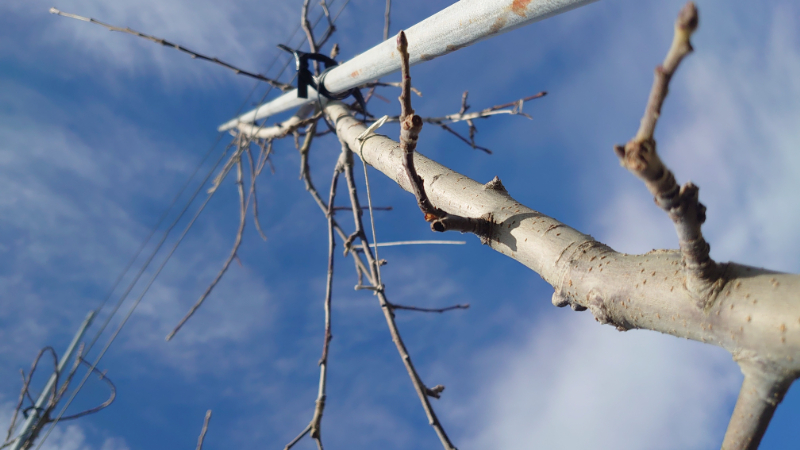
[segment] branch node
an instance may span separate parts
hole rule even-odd
[[[425,388],[426,390],[426,394],[431,397],[438,399],[440,398],[441,394],[445,389],[446,388],[442,385],[437,385],[432,388]]]
[[[484,189],[488,190],[492,190],[507,194],[508,193],[506,189],[499,178],[499,177],[495,176],[492,180],[484,184]]]

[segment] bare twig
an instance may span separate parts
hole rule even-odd
[[[256,184],[256,180],[260,173],[264,165],[256,165],[253,160],[252,154],[248,145],[245,151],[247,155],[249,163],[251,182],[249,196],[252,200],[253,208],[254,223],[257,230],[262,239],[266,241],[267,240],[266,236],[262,230],[259,219],[258,210],[258,205]],[[266,157],[263,158],[266,162]]]
[[[240,203],[240,221],[233,247],[221,270],[206,290],[173,330],[169,334],[166,338],[167,341],[171,340],[174,336],[186,322],[199,308],[226,272],[237,253],[241,243],[246,220],[247,201],[245,197],[243,185],[243,173],[241,156],[236,163],[237,171],[237,179],[236,183],[239,195]]]
[[[471,306],[468,304],[458,304],[447,307],[441,308],[429,308],[410,306],[396,304],[392,303],[389,308],[396,310],[406,310],[422,312],[441,313],[457,309],[467,309]]]
[[[335,23],[336,17],[332,18],[329,11],[325,0],[321,0],[320,4],[323,10],[324,15],[327,19],[328,25],[322,37],[318,40],[316,44],[318,49],[323,47],[336,30]],[[334,59],[338,51],[338,47],[334,53],[332,48],[332,54],[331,58]]]
[[[794,377],[784,373],[777,374],[770,371],[764,371],[759,363],[752,364],[752,361],[739,361],[740,365],[745,376],[741,388],[722,446],[722,450],[756,450],[771,420],[776,409],[791,385]]]
[[[327,219],[328,225],[328,261],[326,291],[324,304],[325,320],[325,330],[322,355],[319,362],[320,372],[318,395],[315,404],[315,410],[310,425],[310,436],[317,444],[319,450],[323,450],[321,435],[321,420],[323,415],[326,399],[327,373],[329,345],[332,338],[331,327],[331,306],[333,283],[335,238],[332,206],[335,200],[338,179],[343,170],[343,154],[335,166],[329,194]]]
[[[423,213],[426,221],[431,223],[431,229],[440,232],[455,230],[463,232],[471,232],[481,236],[485,235],[488,224],[482,219],[477,219],[448,214],[442,210],[433,206],[425,192],[424,181],[417,173],[414,163],[414,157],[418,136],[422,126],[422,119],[415,114],[411,104],[410,88],[411,84],[408,44],[405,34],[401,29],[397,38],[397,48],[401,58],[402,90],[399,98],[401,105],[401,114],[399,119],[401,124],[400,145],[403,152],[403,166],[418,203],[419,208]]]
[[[382,242],[377,244],[378,247],[400,246],[411,245],[462,245],[466,244],[466,241],[459,241],[437,240],[415,240],[413,241],[406,241],[386,242]],[[374,244],[370,244],[370,247],[377,245],[373,243]]]
[[[345,210],[350,211],[352,208],[352,206],[335,206],[333,209],[334,213],[336,211]],[[394,209],[390,206],[386,206],[388,207],[373,207],[373,210],[390,211]]]
[[[198,440],[196,450],[202,450],[203,444],[204,439],[207,432],[209,423],[212,415],[212,409],[207,410]]]
[[[310,0],[304,0],[301,12],[301,26],[306,35],[309,47],[310,53],[317,53],[318,47],[313,34],[313,30],[308,19],[308,12]],[[316,75],[319,75],[319,70],[318,63],[315,59],[313,62],[314,71]]]
[[[89,367],[91,371],[97,374],[100,380],[105,382],[110,387],[110,394],[108,399],[100,405],[72,415],[60,417],[59,421],[64,421],[71,420],[93,414],[106,408],[114,402],[116,397],[116,388],[114,384],[106,375],[80,356],[78,354],[76,362],[85,364]],[[56,405],[54,402],[49,410],[52,410]]]
[[[47,346],[39,350],[32,364],[27,377],[25,375],[23,370],[20,370],[22,377],[23,383],[17,405],[16,406],[3,444],[0,449],[12,444],[16,439],[11,438],[14,431],[19,413],[22,409],[23,401],[27,397],[33,406],[35,401],[30,394],[30,383],[41,359],[45,352],[49,352],[53,358],[54,366],[54,372],[57,376],[58,359],[55,351],[51,346]],[[56,397],[56,392],[55,390],[58,385],[57,379],[53,386],[54,391],[48,403],[52,403]]]
[[[295,133],[298,129],[318,120],[322,115],[318,113],[308,117],[313,112],[315,105],[309,104],[300,108],[293,116],[286,120],[268,127],[245,123],[240,123],[235,126],[240,134],[253,138],[268,139],[266,140],[276,139],[280,139]]]
[[[444,130],[454,135],[471,147],[471,148],[483,151],[488,154],[492,154],[491,150],[485,147],[477,145],[474,140],[474,126],[470,127],[470,138],[468,139],[464,137],[459,133],[447,125],[439,123],[438,125]]]
[[[659,207],[668,213],[674,224],[678,236],[685,269],[687,273],[687,289],[697,297],[698,304],[706,302],[714,289],[714,283],[720,274],[717,265],[709,256],[710,247],[702,236],[701,227],[706,218],[706,208],[698,200],[698,187],[689,182],[679,187],[672,172],[663,163],[656,152],[656,143],[653,134],[664,101],[668,91],[669,82],[683,58],[693,50],[689,39],[698,25],[697,10],[693,2],[689,2],[681,11],[675,25],[675,35],[670,49],[662,65],[655,69],[655,78],[643,118],[636,136],[624,146],[616,146],[615,151],[623,166],[643,180]]]
[[[481,150],[489,154],[492,153],[490,149],[480,146],[475,143],[475,136],[477,129],[474,124],[473,120],[480,119],[502,114],[515,115],[521,115],[530,119],[532,118],[522,111],[522,105],[527,102],[545,96],[546,92],[542,91],[534,95],[519,99],[517,101],[493,106],[482,110],[470,113],[466,113],[470,106],[466,104],[467,94],[466,90],[462,96],[461,108],[458,113],[437,117],[423,117],[421,122],[436,125],[454,135],[474,149]],[[468,123],[469,129],[469,138],[463,136],[447,125],[463,121]],[[395,122],[401,121],[399,116],[389,116],[386,121]],[[387,85],[395,85],[391,83],[383,83]]]
[[[399,118],[401,125],[400,141],[404,154],[404,168],[412,186],[419,206],[425,216],[426,221],[431,222],[441,216],[442,212],[433,207],[424,191],[423,181],[416,172],[414,165],[413,157],[419,135],[422,128],[422,119],[414,113],[411,103],[410,91],[411,83],[408,44],[404,31],[401,30],[397,37],[397,48],[400,54],[401,64],[401,76],[402,90],[399,98],[401,105],[401,113]]]
[[[389,38],[390,26],[391,4],[391,0],[386,0],[386,4],[384,18],[383,41],[385,41]]]
[[[311,429],[311,425],[309,424],[291,441],[284,447],[284,450],[288,450],[290,449],[300,441]]]
[[[451,442],[433,409],[428,398],[430,389],[426,387],[416,370],[400,335],[390,303],[386,297],[384,287],[379,281],[380,264],[373,254],[364,231],[352,166],[352,152],[347,145],[343,142],[343,151],[346,155],[345,162],[345,176],[348,185],[353,213],[356,224],[356,234],[361,243],[361,250],[367,259],[370,271],[363,274],[373,285],[368,287],[377,295],[393,340],[414,386],[430,424],[434,429],[440,439],[445,450],[456,450]]]
[[[118,27],[90,18],[63,12],[55,8],[50,8],[50,13],[100,25],[111,31],[115,31],[129,34],[146,39],[155,43],[175,49],[188,54],[193,58],[204,60],[220,65],[234,71],[235,73],[250,77],[267,83],[285,92],[294,88],[291,85],[285,84],[260,74],[247,71],[234,66],[215,57],[209,57],[198,53],[179,45],[154,36],[149,35],[127,28]]]

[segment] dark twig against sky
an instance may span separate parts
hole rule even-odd
[[[401,65],[401,94],[399,98],[401,105],[401,113],[399,117],[401,128],[399,143],[403,153],[403,166],[412,188],[419,207],[423,213],[426,221],[431,223],[431,229],[438,232],[442,232],[450,230],[473,233],[485,239],[491,226],[487,220],[480,218],[469,218],[446,213],[432,204],[425,191],[424,180],[417,174],[414,161],[414,155],[420,131],[422,127],[422,119],[416,114],[411,106],[411,81],[408,48],[408,43],[405,33],[401,30],[397,37],[397,48],[400,55]],[[462,110],[467,109],[462,101]]]
[[[115,31],[129,34],[146,39],[155,43],[175,49],[188,54],[193,58],[204,60],[214,63],[234,71],[235,73],[266,82],[272,86],[280,89],[284,91],[292,90],[292,86],[267,77],[261,74],[250,72],[234,66],[215,57],[209,57],[191,50],[185,47],[157,37],[149,35],[127,28],[123,28],[111,25],[91,18],[63,12],[55,8],[51,8],[50,13],[83,21],[100,25],[111,31]]]
[[[240,221],[232,249],[222,268],[213,281],[192,307],[171,332],[166,336],[167,341],[171,340],[180,329],[192,316],[196,312],[224,275],[231,263],[235,258],[242,241],[246,218],[247,205],[249,200],[245,198],[245,194],[243,184],[243,171],[241,157],[242,152],[240,149],[238,159],[235,162],[237,170],[237,175],[236,184],[239,196],[240,204]],[[239,142],[240,148],[249,146],[249,141]]]

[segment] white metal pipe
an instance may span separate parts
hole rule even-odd
[[[486,39],[590,3],[597,0],[462,0],[415,25],[405,31],[408,38],[411,65],[430,60]],[[400,70],[400,62],[394,39],[389,39],[331,70],[324,79],[324,85],[331,93],[340,93]],[[296,90],[288,92],[279,97],[220,126],[219,131],[229,130],[241,123],[249,123],[317,100],[317,92],[310,87],[307,99],[298,98]]]

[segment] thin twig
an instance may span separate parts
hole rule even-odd
[[[345,210],[350,211],[352,208],[352,206],[335,206],[333,209],[334,212],[337,211]],[[390,211],[394,209],[390,206],[384,207],[379,207],[375,206],[377,207],[373,207],[373,210]]]
[[[85,364],[90,367],[90,371],[96,373],[101,381],[103,381],[110,387],[110,394],[108,399],[100,405],[72,415],[60,417],[59,421],[66,421],[79,418],[96,413],[108,407],[115,401],[116,395],[116,388],[114,384],[106,375],[80,356],[78,356],[77,362]],[[53,404],[53,408],[57,405]]]
[[[321,0],[320,4],[323,10],[324,15],[327,19],[328,23],[326,30],[323,34],[322,38],[317,41],[317,47],[318,49],[323,47],[336,30],[335,22],[336,18],[332,18],[329,11],[325,0]],[[332,49],[332,54],[331,58],[334,59],[338,53],[338,48],[336,48],[334,53],[334,49]]]
[[[458,113],[437,117],[422,117],[422,122],[436,125],[456,136],[472,148],[491,154],[491,150],[476,144],[474,139],[477,129],[472,120],[480,119],[502,114],[515,115],[521,115],[530,119],[532,117],[522,111],[522,105],[531,100],[541,98],[547,94],[543,91],[538,93],[518,100],[513,102],[497,105],[470,113],[466,113],[470,106],[466,104],[467,95],[466,90],[462,96],[461,108]],[[469,129],[469,137],[468,139],[447,125],[458,122],[467,122]],[[386,121],[393,122],[400,122],[400,116],[390,116]],[[391,83],[383,83],[389,85],[395,85]]]
[[[197,445],[196,450],[202,450],[203,444],[204,439],[208,429],[209,422],[211,418],[212,414],[212,409],[208,409],[205,415],[204,422],[199,436]]]
[[[471,148],[483,151],[488,154],[494,153],[489,149],[485,147],[477,145],[474,140],[474,132],[471,131],[476,128],[472,127],[470,129],[471,134],[470,139],[465,138],[459,133],[448,126],[444,124],[436,124],[444,130],[449,132],[457,137],[471,147]]]
[[[311,429],[311,425],[309,424],[291,441],[284,447],[284,450],[288,450],[290,449],[300,441]]]
[[[466,244],[466,241],[458,241],[436,240],[416,240],[414,241],[407,241],[385,242],[378,243],[377,246],[380,247],[398,246],[413,245],[462,245]],[[376,244],[370,244],[370,248],[376,245]]]
[[[440,439],[445,450],[456,450],[434,412],[429,400],[429,390],[422,381],[415,368],[401,337],[389,302],[386,297],[384,288],[380,281],[380,263],[373,254],[364,230],[361,216],[352,166],[352,153],[347,145],[343,143],[343,151],[347,156],[345,160],[346,165],[344,171],[354,215],[357,236],[361,243],[361,250],[367,259],[370,271],[362,273],[372,283],[370,287],[378,297],[384,316],[397,349],[409,375],[428,419],[429,423],[434,429]]]
[[[256,184],[256,180],[260,173],[264,165],[257,166],[254,162],[249,146],[248,146],[245,151],[247,155],[249,163],[251,182],[249,196],[252,200],[253,208],[254,223],[257,230],[262,239],[266,242],[267,238],[262,230],[259,219],[258,210],[258,205]]]
[[[22,405],[26,396],[33,406],[36,403],[30,395],[30,383],[38,364],[45,352],[49,351],[54,360],[54,373],[57,373],[58,359],[55,351],[51,346],[47,346],[39,350],[32,364],[28,376],[26,377],[23,370],[20,371],[22,375],[23,383],[17,405],[14,410],[4,443],[0,448],[10,445],[15,439],[10,439],[16,427],[16,423],[19,413],[22,409]],[[59,384],[56,380],[54,387]],[[51,402],[55,397],[51,396]],[[23,438],[21,436],[17,438]]]
[[[303,5],[301,11],[301,26],[306,35],[309,47],[310,53],[314,54],[318,52],[318,47],[313,35],[313,30],[308,19],[308,12],[310,0],[304,0]],[[318,62],[314,59],[313,64],[315,75],[319,75],[319,71]]]
[[[419,206],[425,216],[425,220],[430,222],[443,215],[440,211],[433,207],[424,190],[423,181],[417,173],[414,164],[413,157],[419,135],[422,128],[422,119],[414,113],[411,103],[410,91],[411,83],[408,43],[405,33],[401,30],[397,37],[397,48],[400,55],[401,65],[401,78],[402,88],[400,97],[401,111],[399,118],[401,125],[400,142],[404,157],[404,168],[412,186]]]
[[[470,306],[470,304],[458,304],[447,307],[441,308],[429,308],[410,306],[401,305],[393,303],[389,307],[395,310],[406,310],[422,312],[441,313],[457,309],[468,309]]]
[[[391,0],[386,0],[386,4],[384,18],[383,41],[385,41],[389,38],[390,26],[391,4]]]
[[[127,28],[117,27],[91,18],[63,12],[55,8],[50,8],[49,13],[54,14],[100,25],[111,31],[115,31],[129,34],[146,39],[164,46],[171,47],[175,49],[188,54],[193,58],[204,60],[220,65],[234,71],[235,73],[250,77],[267,83],[285,92],[294,88],[292,86],[267,77],[261,74],[250,72],[234,66],[215,57],[210,57],[200,54],[180,45],[165,40],[154,36],[149,35]]]
[[[464,232],[471,232],[484,237],[490,224],[486,220],[464,217],[447,213],[432,205],[424,189],[424,180],[417,174],[414,162],[414,154],[416,147],[419,133],[422,127],[422,119],[414,113],[411,103],[410,89],[411,85],[410,69],[407,38],[401,29],[397,38],[397,48],[400,55],[402,80],[402,90],[399,98],[401,105],[401,114],[399,118],[401,126],[400,141],[400,146],[403,152],[403,166],[419,206],[427,222],[431,223],[431,229],[438,232],[453,230]]]
[[[241,243],[246,220],[247,201],[245,199],[243,184],[243,173],[241,158],[236,162],[237,172],[237,179],[236,183],[240,200],[240,221],[233,247],[221,270],[206,290],[173,330],[169,334],[166,338],[167,341],[171,340],[174,336],[192,315],[197,311],[204,301],[224,275],[237,253]]]

